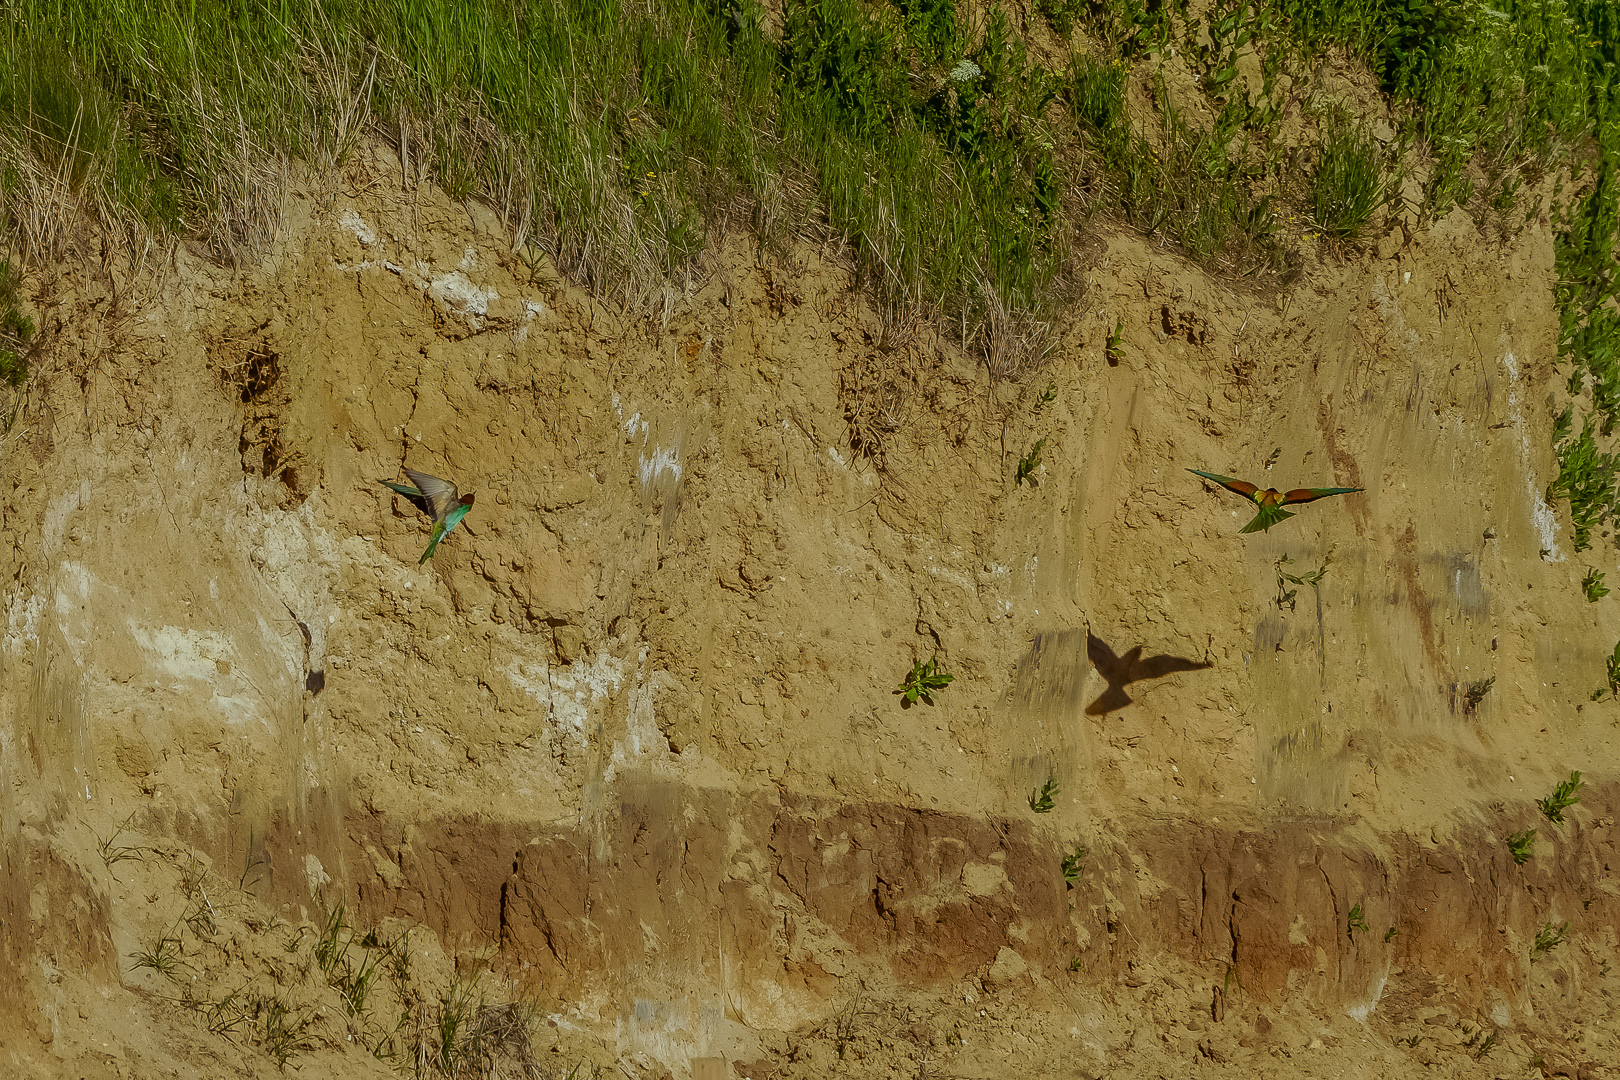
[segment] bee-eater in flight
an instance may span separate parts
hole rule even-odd
[[[1258,513],[1240,532],[1245,534],[1265,530],[1295,515],[1281,508],[1285,505],[1310,502],[1329,496],[1358,492],[1365,489],[1352,487],[1298,488],[1282,492],[1275,489],[1260,489],[1252,483],[1195,469],[1187,470],[1219,484],[1226,489],[1251,501],[1259,507]]]
[[[430,558],[441,541],[456,527],[472,508],[475,498],[473,494],[461,495],[455,483],[405,467],[404,471],[415,486],[404,485],[388,481],[380,482],[410,500],[434,519],[429,545],[419,561],[419,567]]]

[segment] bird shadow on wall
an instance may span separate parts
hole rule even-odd
[[[1142,658],[1143,645],[1134,646],[1123,655],[1117,655],[1103,640],[1087,632],[1087,653],[1092,665],[1108,684],[1104,692],[1084,708],[1086,715],[1101,716],[1130,704],[1133,700],[1125,689],[1131,683],[1160,678],[1174,673],[1212,668],[1214,663],[1163,654]]]

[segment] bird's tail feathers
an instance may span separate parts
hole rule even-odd
[[[1245,534],[1264,531],[1288,518],[1296,515],[1292,512],[1284,510],[1279,507],[1262,507],[1255,517],[1239,532]]]

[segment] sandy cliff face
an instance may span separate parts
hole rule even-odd
[[[264,265],[230,275],[184,257],[136,269],[83,257],[37,298],[54,349],[6,441],[0,928],[12,1062],[62,1076],[275,1071],[252,1022],[213,1033],[202,1009],[233,986],[315,984],[266,942],[314,936],[340,903],[353,923],[407,929],[426,984],[444,989],[473,955],[513,997],[536,1003],[547,1060],[616,1060],[634,1075],[691,1075],[723,1056],[744,1076],[1074,1074],[1336,1075],[1335,1068],[1470,1075],[1620,1060],[1607,1010],[1616,986],[1615,703],[1589,701],[1620,628],[1612,599],[1588,605],[1577,583],[1608,551],[1576,554],[1545,490],[1556,378],[1548,227],[1488,245],[1463,213],[1357,258],[1326,259],[1280,294],[1215,280],[1127,236],[1099,240],[1086,294],[1057,326],[1041,373],[998,383],[947,339],[874,316],[826,251],[769,259],[737,247],[654,312],[611,312],[520,257],[480,211],[375,180],[344,193],[294,191],[283,237]],[[426,519],[382,486],[404,463],[478,492],[474,510],[425,567]],[[1253,510],[1188,467],[1287,486],[1365,487],[1309,506],[1267,534],[1238,535]],[[357,1049],[356,1021],[314,1012],[302,1067],[344,1076],[385,1067]],[[935,657],[956,679],[931,705],[903,708],[893,690],[914,662]],[[1560,828],[1533,806],[1574,768],[1588,785]],[[1136,647],[1180,670],[1122,686],[1116,658]],[[1569,920],[1569,940],[1531,961],[1536,931]],[[1535,827],[1535,858],[1516,866],[1505,836]],[[184,969],[138,962],[169,938]],[[1014,484],[1017,462],[1045,439],[1031,482]],[[1054,808],[1034,814],[1030,794],[1051,778]]]

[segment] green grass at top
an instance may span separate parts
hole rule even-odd
[[[1618,39],[1609,0],[1506,0],[1498,4],[1420,0],[1220,0],[1197,20],[1179,0],[1049,0],[1038,9],[1059,30],[1084,29],[1095,53],[1038,56],[1006,12],[947,0],[790,0],[772,17],[754,0],[211,0],[0,0],[0,143],[147,226],[200,239],[228,258],[251,250],[271,233],[286,159],[339,164],[368,131],[400,144],[413,175],[497,206],[519,237],[550,252],[561,270],[599,295],[633,302],[662,280],[680,277],[715,236],[743,223],[766,245],[826,234],[844,239],[865,285],[885,303],[918,307],[985,331],[998,312],[1039,310],[1062,274],[1076,208],[1106,206],[1145,233],[1169,238],[1196,259],[1244,271],[1286,262],[1277,220],[1283,208],[1312,216],[1332,235],[1351,236],[1372,221],[1403,146],[1421,147],[1431,213],[1474,198],[1474,178],[1483,176],[1493,203],[1506,206],[1518,180],[1603,132]],[[1388,150],[1350,129],[1324,125],[1324,145],[1285,162],[1274,145],[1279,75],[1301,76],[1335,49],[1362,58],[1388,94],[1406,130]],[[1129,116],[1123,88],[1132,68],[1153,70],[1172,47],[1192,69],[1214,122],[1195,124],[1159,81],[1151,115]],[[1598,356],[1612,336],[1598,305],[1585,301],[1564,334],[1570,355]],[[14,228],[27,209],[18,166],[0,165],[0,228]],[[1560,267],[1590,267],[1611,257],[1569,231]],[[1256,99],[1237,73],[1244,56],[1257,56],[1263,85]],[[1580,359],[1602,393],[1620,396],[1620,382]]]
[[[764,11],[750,0],[711,4],[689,0],[540,0],[524,5],[466,0],[391,0],[134,3],[129,0],[13,0],[0,6],[0,131],[48,162],[77,154],[76,178],[152,226],[208,240],[220,254],[240,253],[266,234],[277,165],[288,157],[340,162],[366,125],[402,143],[413,166],[453,196],[487,198],[573,277],[599,294],[629,297],[639,282],[679,275],[720,221],[745,221],[769,244],[815,228],[847,236],[866,283],[882,294],[973,323],[986,308],[1036,306],[1058,265],[1055,141],[1041,116],[1056,87],[999,10],[970,25],[944,0],[898,8],[837,0],[788,3],[782,40],[766,37]]]
[[[1410,133],[1422,139],[1432,160],[1427,195],[1432,213],[1441,213],[1473,196],[1467,165],[1477,163],[1491,184],[1511,183],[1514,166],[1527,163],[1539,168],[1581,138],[1594,134],[1593,104],[1605,91],[1615,49],[1613,5],[1606,0],[1505,0],[1489,3],[1467,0],[1277,0],[1285,31],[1302,50],[1319,53],[1336,46],[1363,58],[1395,105],[1406,107]]]

